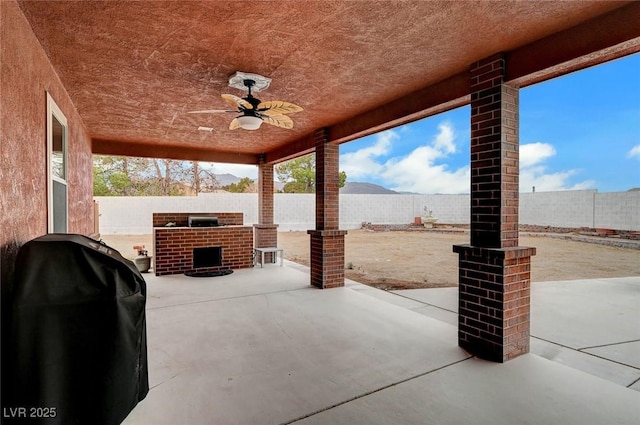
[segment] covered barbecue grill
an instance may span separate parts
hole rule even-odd
[[[11,306],[10,341],[7,350],[9,383],[4,406],[24,407],[55,408],[54,412],[37,419],[15,418],[18,423],[74,424],[120,424],[148,391],[147,353],[145,316],[146,284],[133,263],[125,259],[116,251],[92,239],[80,235],[50,234],[33,240],[22,246],[17,256]]]

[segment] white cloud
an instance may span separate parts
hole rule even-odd
[[[640,158],[640,145],[636,145],[627,153],[627,157],[630,158],[632,158],[637,157],[639,160]]]
[[[457,169],[450,169],[445,162],[449,155],[456,152],[456,135],[453,126],[446,121],[438,125],[438,133],[426,143],[419,146],[404,156],[385,159],[392,151],[392,142],[401,142],[402,129],[389,130],[379,134],[373,145],[351,153],[340,155],[340,169],[346,172],[350,181],[366,180],[370,178],[383,179],[385,187],[402,192],[431,193],[445,193],[449,194],[470,193],[470,166],[466,165]],[[573,184],[569,183],[581,172],[577,169],[573,169],[549,172],[545,162],[556,155],[556,149],[549,143],[536,142],[520,145],[520,191],[530,192],[533,186],[539,191],[576,190],[592,189],[596,187],[595,180],[584,180]],[[640,145],[630,151],[629,156],[640,156]]]
[[[382,163],[376,162],[375,158],[388,154],[392,141],[396,140],[400,137],[395,130],[389,130],[381,133],[377,134],[375,143],[370,146],[351,153],[346,153],[340,156],[340,170],[345,172],[351,180],[365,177],[371,175],[375,175],[380,173],[382,168]]]
[[[438,126],[439,132],[435,139],[434,147],[440,151],[444,151],[446,153],[455,153],[456,149],[454,142],[454,132],[452,126],[448,123],[442,123]]]
[[[540,166],[524,168],[520,170],[520,192],[531,192],[534,186],[536,191],[582,190],[596,188],[596,182],[593,180],[587,180],[571,185],[567,183],[569,179],[580,172],[577,170],[571,170],[553,173],[546,173],[545,167]]]
[[[537,142],[528,144],[520,145],[519,151],[520,163],[520,168],[526,168],[539,163],[555,155],[556,153],[555,148],[550,144]]]
[[[431,156],[430,147],[419,147],[404,158],[398,161],[390,161],[385,164],[386,169],[383,175],[387,180],[393,182],[391,188],[398,191],[424,193],[445,193],[449,194],[460,193],[468,193],[470,186],[470,168],[466,166],[450,172],[445,165],[436,165],[428,161]]]
[[[468,193],[470,184],[470,175],[468,165],[452,172],[443,164],[436,164],[437,160],[445,158],[456,150],[454,129],[450,123],[444,122],[438,126],[439,132],[429,143],[419,146],[407,155],[402,157],[393,157],[385,161],[378,159],[390,154],[392,142],[399,139],[402,128],[398,130],[389,130],[379,134],[376,142],[373,146],[361,149],[355,152],[341,155],[340,160],[340,169],[346,172],[349,179],[354,180],[370,177],[384,177],[385,185],[394,190],[421,193]]]
[[[575,175],[579,174],[580,170],[574,169],[566,170],[553,173],[548,173],[546,167],[542,163],[556,154],[556,149],[550,144],[537,142],[535,143],[525,144],[520,146],[520,165],[519,186],[521,192],[528,192],[532,191],[534,186],[536,191],[580,190],[596,188],[596,182],[593,180],[586,180],[569,186],[568,180]]]

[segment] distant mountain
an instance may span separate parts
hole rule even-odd
[[[388,189],[382,186],[370,183],[362,182],[346,182],[344,187],[340,189],[340,194],[398,194],[398,192]]]
[[[238,177],[234,175],[229,173],[224,173],[226,174],[215,174],[215,176],[220,186],[227,186],[231,184],[238,183],[241,179]]]

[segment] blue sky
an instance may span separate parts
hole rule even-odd
[[[530,192],[533,186],[539,191],[595,189],[601,192],[625,191],[640,186],[640,53],[532,86],[520,90],[520,192]],[[470,108],[467,106],[345,144],[340,146],[340,170],[347,172],[347,181],[370,182],[395,190],[422,193],[469,193],[469,180]],[[238,176],[255,178],[258,171],[216,164],[214,168],[216,173],[229,172]]]

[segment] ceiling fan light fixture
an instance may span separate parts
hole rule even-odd
[[[233,110],[200,110],[187,112],[193,114],[226,112],[238,114],[229,124],[229,130],[243,129],[253,131],[260,128],[263,121],[270,125],[280,128],[293,129],[293,122],[288,114],[299,112],[304,108],[289,102],[281,101],[262,101],[253,95],[252,91],[258,92],[269,87],[271,79],[256,74],[237,72],[229,78],[229,86],[247,91],[247,95],[242,98],[232,94],[221,94],[222,99],[232,106]],[[200,131],[211,131],[211,127],[199,127]]]
[[[237,118],[238,121],[240,125],[240,128],[247,130],[255,130],[259,129],[262,123],[262,119],[259,118],[255,116],[242,116]]]

